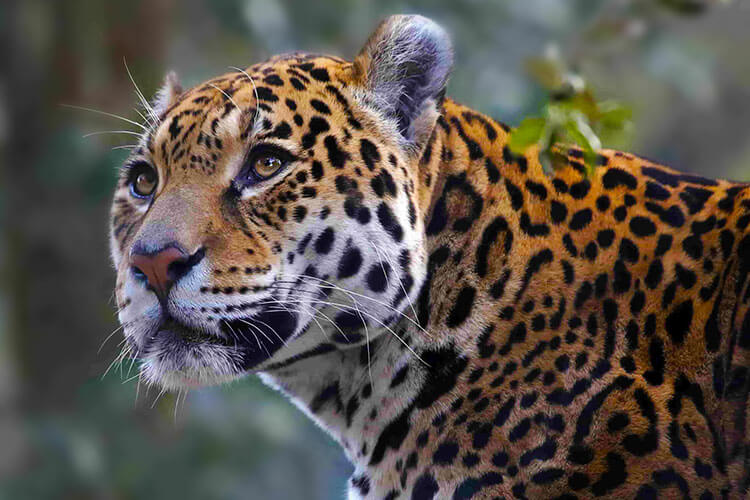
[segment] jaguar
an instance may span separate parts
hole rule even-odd
[[[682,173],[633,154],[609,150],[597,152],[592,172],[578,147],[559,146],[563,164],[548,175],[533,148],[521,155],[508,147],[511,128],[444,96],[454,57],[450,39],[443,27],[421,16],[392,16],[380,24],[353,61],[302,52],[278,56],[184,90],[171,72],[149,107],[145,130],[121,170],[111,210],[111,255],[117,273],[115,297],[129,355],[138,359],[141,380],[171,391],[224,383],[252,374],[283,393],[339,443],[355,467],[348,486],[350,499],[511,498],[740,498],[750,485],[748,394],[750,387],[750,188],[743,184]]]

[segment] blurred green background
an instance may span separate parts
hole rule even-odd
[[[106,337],[117,328],[112,300],[113,273],[108,260],[107,217],[111,188],[126,151],[112,148],[133,141],[126,135],[81,136],[91,132],[123,129],[120,121],[61,107],[64,103],[95,108],[137,119],[135,93],[122,61],[126,60],[144,94],[153,94],[167,69],[177,69],[185,86],[286,50],[305,49],[352,57],[381,17],[395,13],[420,13],[437,19],[454,35],[457,65],[449,89],[450,96],[515,126],[527,115],[541,116],[551,96],[528,61],[553,60],[582,78],[597,100],[615,100],[632,111],[632,124],[601,137],[605,146],[625,148],[696,173],[740,179],[750,179],[750,6],[747,1],[675,0],[514,0],[510,1],[280,0],[108,0],[4,0],[0,5],[0,158],[0,498],[189,498],[312,499],[343,498],[351,467],[333,442],[287,402],[252,378],[226,387],[191,392],[185,400],[137,388],[127,364],[102,375],[118,352],[119,331],[103,344]]]

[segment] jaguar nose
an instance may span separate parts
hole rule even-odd
[[[148,288],[154,292],[161,301],[165,300],[172,286],[202,260],[205,254],[204,249],[200,249],[190,256],[179,245],[168,245],[154,252],[150,252],[134,249],[130,257],[131,270],[136,278],[144,282]]]

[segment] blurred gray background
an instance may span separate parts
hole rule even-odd
[[[335,444],[291,405],[252,378],[227,387],[192,391],[185,400],[139,388],[127,363],[102,375],[118,352],[119,331],[104,341],[117,327],[111,291],[114,280],[107,249],[107,213],[117,168],[127,151],[112,148],[133,141],[124,134],[83,136],[91,132],[124,129],[120,121],[59,106],[70,103],[136,118],[137,99],[123,60],[147,97],[153,94],[167,69],[176,69],[187,86],[282,51],[305,49],[352,57],[381,18],[393,13],[421,13],[442,22],[454,36],[457,62],[448,95],[514,126],[525,116],[540,114],[548,94],[525,70],[527,61],[553,51],[584,78],[600,99],[614,99],[632,109],[633,125],[606,142],[699,174],[750,180],[750,6],[746,1],[656,0],[511,0],[507,1],[281,0],[108,0],[4,0],[0,6],[0,236],[0,498],[342,499],[351,467]]]

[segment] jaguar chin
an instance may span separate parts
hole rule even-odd
[[[546,175],[533,148],[524,154],[509,149],[510,127],[444,97],[453,54],[446,31],[420,16],[394,16],[380,25],[353,61],[304,53],[282,55],[184,90],[171,74],[150,106],[143,136],[122,169],[111,212],[111,248],[117,274],[116,299],[129,348],[141,361],[141,378],[172,390],[226,382],[253,372],[286,394],[340,443],[355,466],[349,498],[666,498],[741,498],[750,486],[750,382],[750,186],[688,175],[625,152],[600,150],[589,168],[582,150],[560,146],[560,167]]]

